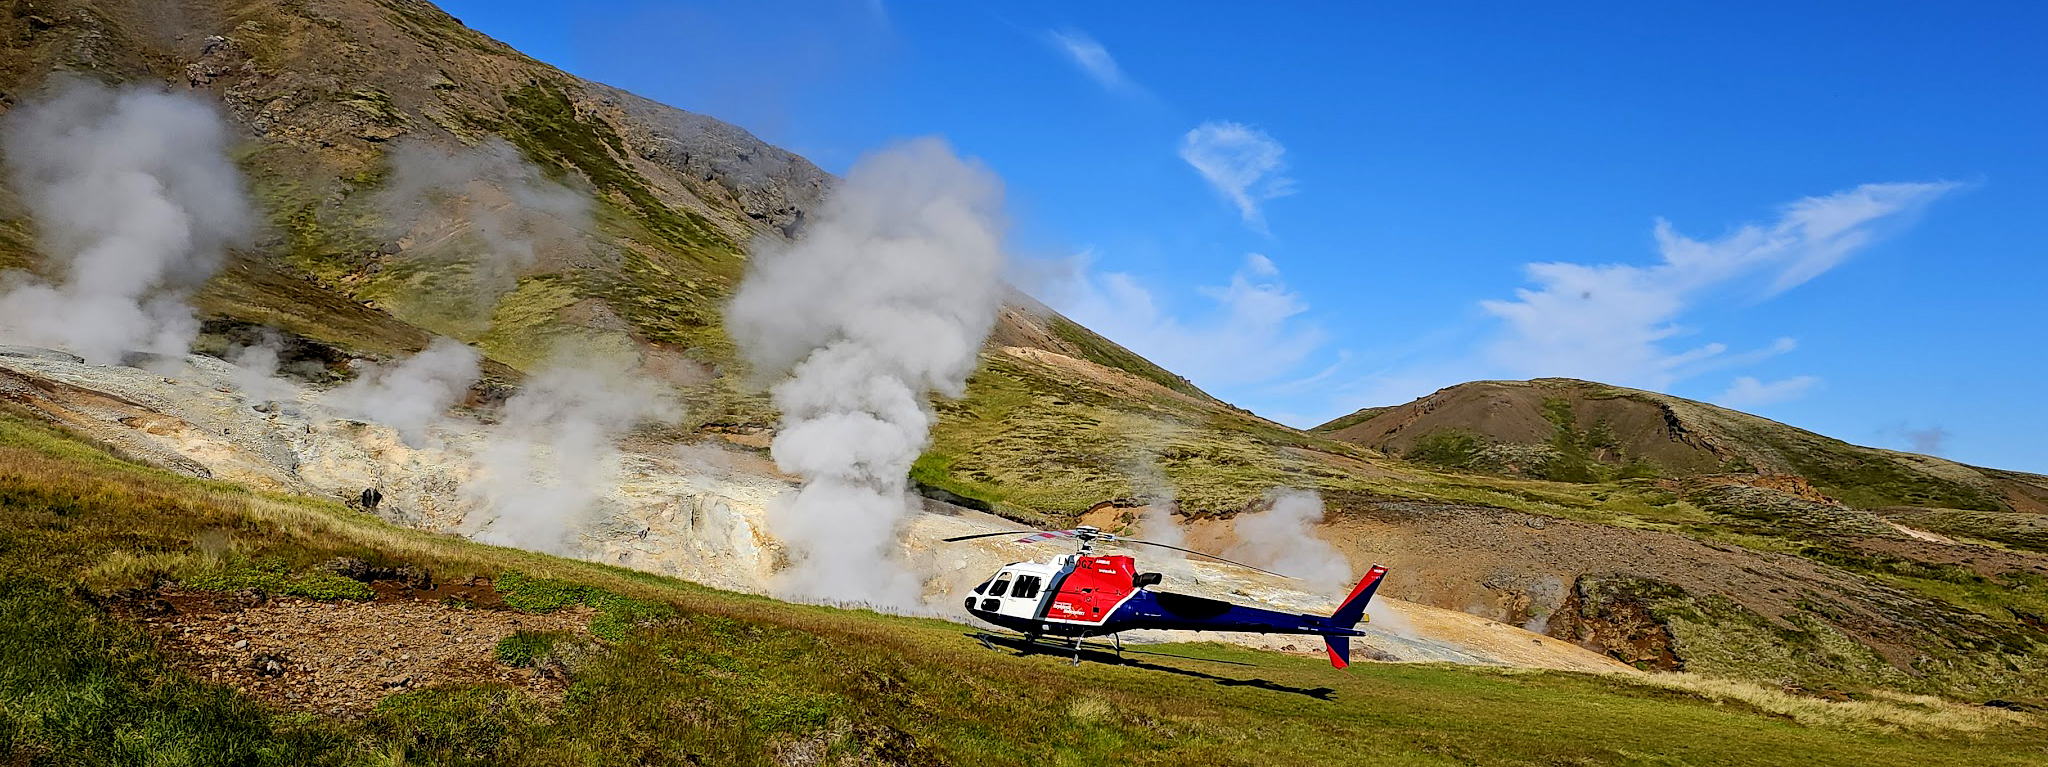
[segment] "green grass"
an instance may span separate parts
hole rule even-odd
[[[1445,429],[1426,434],[1417,438],[1413,447],[1405,456],[1409,459],[1450,469],[1472,469],[1483,445],[1482,438],[1468,431],[1457,429]]]
[[[623,641],[635,628],[671,620],[678,614],[672,605],[657,601],[626,596],[597,587],[544,578],[536,578],[509,571],[497,578],[496,585],[507,605],[523,611],[546,613],[574,605],[583,605],[596,609],[599,615],[587,626],[593,635],[609,641]]]
[[[275,559],[265,559],[258,561],[233,560],[215,570],[183,573],[180,582],[188,588],[204,591],[231,592],[253,589],[273,595],[302,597],[321,601],[344,600],[367,600],[374,597],[374,591],[366,584],[329,572],[317,570],[295,574],[285,562]]]
[[[552,653],[568,636],[562,632],[519,631],[498,642],[494,648],[495,657],[501,662],[513,667],[532,667]]]
[[[1960,483],[1943,480],[1923,473],[1910,470],[1887,459],[1872,457],[1856,457],[1835,461],[1813,457],[1806,453],[1788,451],[1799,474],[1808,478],[1816,488],[1853,506],[1868,507],[1900,505],[1987,511],[2002,511],[2003,507],[1995,498]]]
[[[1083,664],[982,649],[951,622],[793,605],[712,590],[648,574],[484,546],[389,526],[329,504],[272,496],[144,468],[16,416],[0,414],[0,762],[74,764],[765,764],[815,759],[890,764],[1632,764],[2028,764],[2048,756],[2048,735],[2035,723],[1944,708],[1964,724],[1916,727],[1863,716],[1816,701],[1798,703],[1837,718],[1780,714],[1732,699],[1607,677],[1421,665],[1364,664],[1340,673],[1318,661],[1213,645],[1139,647],[1133,665]],[[565,700],[547,704],[489,684],[435,687],[388,697],[363,721],[317,719],[270,709],[180,672],[143,633],[104,614],[87,575],[117,571],[144,582],[212,558],[273,557],[297,572],[337,553],[430,566],[440,573],[496,573],[508,604],[537,612],[583,605],[620,618],[575,672]],[[108,571],[104,562],[118,553],[130,563]]]

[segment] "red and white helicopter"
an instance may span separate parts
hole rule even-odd
[[[1079,541],[1078,553],[1059,556],[1047,562],[1019,562],[1006,565],[966,597],[965,608],[974,616],[995,625],[1021,632],[1033,643],[1043,636],[1071,638],[1077,664],[1083,639],[1109,635],[1121,650],[1120,632],[1141,629],[1216,631],[1320,635],[1324,638],[1332,665],[1339,669],[1349,666],[1349,638],[1365,635],[1353,626],[1368,619],[1364,611],[1387,569],[1375,564],[1331,616],[1289,613],[1189,595],[1151,591],[1162,579],[1159,573],[1138,573],[1132,556],[1094,554],[1096,543],[1138,544],[1182,551],[1273,575],[1277,573],[1182,547],[1119,537],[1088,525],[1076,529],[1033,533],[1016,542],[1029,543],[1065,538]],[[946,538],[947,543],[1018,533],[1008,531]]]

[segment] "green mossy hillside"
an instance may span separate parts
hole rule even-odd
[[[656,576],[398,529],[335,505],[267,495],[142,467],[11,413],[0,414],[0,763],[124,765],[535,765],[868,763],[873,764],[1327,764],[1360,759],[1376,764],[1716,764],[1909,763],[1925,765],[2023,765],[2048,757],[2048,736],[2030,715],[1917,700],[1834,703],[1697,680],[1652,684],[1632,679],[1443,666],[1363,664],[1339,673],[1320,661],[1210,645],[1159,645],[1136,649],[1127,663],[1095,650],[1079,668],[1060,658],[985,649],[955,623],[799,605],[712,590]],[[629,614],[572,665],[567,693],[554,703],[494,684],[453,683],[392,694],[361,720],[316,716],[268,707],[189,674],[145,632],[105,611],[116,590],[192,577],[210,561],[248,557],[262,573],[302,572],[337,555],[426,567],[444,575],[496,573],[507,609],[558,610],[581,604],[604,614]],[[475,647],[489,659],[531,660],[559,650],[530,636],[515,646]]]

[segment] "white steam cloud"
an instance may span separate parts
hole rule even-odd
[[[770,506],[768,524],[793,561],[776,586],[793,598],[865,603],[885,609],[910,610],[920,605],[920,583],[901,559],[898,528],[912,507],[906,495],[908,468],[926,445],[933,416],[925,403],[929,392],[959,397],[1000,306],[1003,223],[1001,182],[981,165],[961,160],[940,140],[924,138],[863,158],[847,175],[801,240],[787,246],[764,241],[729,309],[729,329],[760,374],[785,377],[771,391],[783,418],[771,452],[778,466],[803,478],[801,489]]]
[[[489,515],[475,539],[489,543],[559,554],[574,554],[573,532],[593,514],[605,488],[618,487],[619,439],[635,426],[651,421],[674,423],[682,414],[671,393],[652,380],[624,373],[628,366],[612,361],[571,359],[558,356],[541,372],[529,378],[518,393],[504,404],[499,421],[477,457],[478,473],[462,492],[481,503]]]
[[[425,444],[428,427],[443,418],[449,408],[464,398],[469,386],[479,378],[479,353],[471,347],[446,337],[438,337],[425,349],[395,366],[385,367],[370,365],[353,381],[329,393],[326,404],[355,418],[381,423],[396,429],[408,444],[416,447]]]
[[[1289,489],[1268,494],[1269,508],[1263,511],[1237,517],[1233,527],[1237,542],[1226,552],[1227,556],[1305,581],[1310,587],[1330,592],[1350,586],[1352,572],[1350,562],[1329,543],[1318,536],[1314,527],[1325,517],[1323,503],[1318,493]]]
[[[0,149],[8,159],[8,183],[33,215],[42,250],[56,262],[49,281],[18,273],[7,275],[0,287],[0,333],[14,341],[65,348],[96,364],[115,363],[132,350],[182,359],[199,327],[185,296],[214,273],[225,248],[246,242],[254,222],[241,177],[226,155],[231,136],[216,111],[198,98],[142,88],[112,89],[83,79],[62,80],[48,99],[24,104],[9,112],[0,128]]]
[[[484,248],[471,265],[479,312],[488,309],[489,303],[515,286],[520,272],[534,265],[544,252],[574,248],[593,225],[591,196],[551,179],[502,138],[492,137],[473,147],[452,150],[423,140],[399,143],[388,154],[393,173],[377,199],[396,236],[452,222],[463,224]],[[433,257],[452,258],[464,255],[461,251],[434,250]]]
[[[294,398],[298,387],[277,377],[283,346],[281,339],[273,332],[265,332],[257,344],[231,349],[227,359],[235,367],[231,374],[232,384],[251,402],[267,402]]]
[[[1186,548],[1186,532],[1174,515],[1177,505],[1175,488],[1158,465],[1159,457],[1156,451],[1145,449],[1127,469],[1136,495],[1145,505],[1137,519],[1137,539]],[[1148,559],[1159,569],[1177,577],[1192,577],[1185,553],[1168,549],[1148,550]]]

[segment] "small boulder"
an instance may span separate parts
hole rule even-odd
[[[268,677],[278,677],[284,674],[287,660],[284,655],[273,653],[259,653],[250,658],[246,665],[248,669],[261,676]]]
[[[337,557],[323,564],[322,568],[341,576],[363,582],[373,581],[373,572],[374,568],[362,559],[351,557]]]
[[[404,582],[408,587],[418,590],[431,590],[435,585],[429,570],[420,566],[408,564],[397,568],[393,572],[394,579]]]

